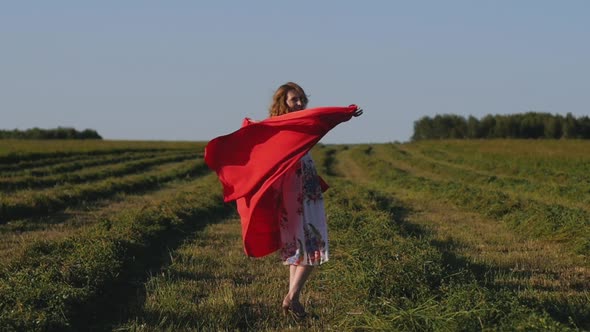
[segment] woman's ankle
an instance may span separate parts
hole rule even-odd
[[[283,302],[290,302],[299,303],[299,298],[298,294],[296,294],[288,293],[284,298]]]

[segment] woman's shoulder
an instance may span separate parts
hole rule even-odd
[[[242,123],[242,127],[245,127],[252,124],[259,122],[260,121],[256,121],[250,118],[247,117],[243,119]]]

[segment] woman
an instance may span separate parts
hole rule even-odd
[[[280,225],[281,248],[280,253],[283,264],[288,265],[290,273],[289,284],[289,290],[283,300],[282,307],[285,313],[291,312],[298,318],[303,318],[306,314],[300,300],[300,294],[303,287],[314,267],[328,261],[329,255],[326,219],[321,184],[312,159],[308,151],[293,168],[288,170],[276,184],[277,197]],[[273,97],[273,101],[269,111],[271,117],[304,110],[309,100],[302,88],[293,82],[289,82],[279,87]],[[352,116],[358,116],[362,115],[362,110],[358,108]]]
[[[318,176],[309,151],[327,132],[340,123],[361,115],[363,111],[353,104],[347,107],[326,107],[307,109],[308,99],[300,85],[290,82],[279,87],[273,97],[269,118],[256,122],[246,118],[241,128],[233,133],[215,138],[209,142],[205,150],[205,160],[208,166],[216,172],[223,186],[225,202],[235,200],[241,220],[244,251],[250,257],[262,257],[278,250],[284,263],[290,268],[289,290],[282,302],[282,308],[285,313],[291,312],[297,319],[307,316],[300,300],[300,293],[314,266],[321,264],[329,260],[326,220],[322,194],[328,185]]]

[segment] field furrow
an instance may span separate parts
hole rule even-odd
[[[54,213],[67,207],[87,201],[91,201],[112,196],[122,192],[135,192],[150,189],[172,180],[198,174],[206,170],[206,166],[202,160],[189,160],[165,165],[157,167],[141,174],[124,176],[116,178],[111,178],[83,184],[58,186],[54,188],[35,191],[20,191],[11,195],[0,195],[0,224],[12,220]]]
[[[404,169],[418,169],[433,175],[437,175],[443,178],[474,184],[484,187],[515,193],[521,196],[525,195],[536,200],[590,210],[590,183],[577,182],[565,184],[559,179],[550,177],[534,178],[529,178],[501,175],[496,171],[485,171],[436,159],[412,150],[405,146],[398,146],[390,145],[374,147],[380,152],[380,156],[393,163],[405,165]]]
[[[224,204],[219,181],[202,160],[204,142],[26,141],[0,139],[0,331],[54,331],[105,330],[126,331],[283,330],[338,331],[376,330],[399,331],[516,330],[553,331],[590,330],[590,258],[590,252],[589,143],[584,141],[500,140],[494,141],[428,141],[403,144],[318,145],[311,151],[317,168],[331,188],[324,194],[329,228],[330,261],[315,270],[301,297],[310,317],[300,322],[281,314],[280,304],[288,286],[288,270],[275,254],[253,260],[243,253],[240,223],[233,204]]]
[[[422,191],[430,193],[438,199],[452,203],[467,211],[477,212],[488,217],[505,222],[518,231],[533,237],[543,237],[557,241],[567,240],[567,244],[573,252],[587,256],[590,248],[590,213],[583,209],[545,203],[516,194],[456,181],[451,178],[445,178],[440,175],[431,178],[428,172],[422,171],[418,174],[414,174],[414,169],[402,169],[397,167],[391,162],[381,157],[373,149],[369,150],[359,147],[352,150],[353,157],[364,167],[372,178],[391,185],[411,188],[416,191]]]
[[[36,189],[59,185],[80,183],[94,181],[111,177],[119,176],[136,173],[143,171],[153,166],[157,166],[162,164],[196,158],[197,156],[194,152],[188,153],[177,153],[138,159],[127,162],[120,162],[114,165],[108,166],[103,165],[92,167],[86,166],[83,170],[75,172],[70,169],[62,171],[61,174],[52,173],[51,175],[43,176],[34,175],[6,178],[0,178],[0,190],[4,192],[9,192],[24,188],[31,189]]]
[[[97,140],[32,140],[2,139],[0,142],[0,165],[15,164],[25,161],[33,161],[48,158],[56,160],[62,157],[79,156],[87,156],[122,154],[130,152],[160,152],[174,150],[187,150],[202,151],[204,146],[203,142],[175,142],[153,141],[119,141]]]
[[[71,158],[64,158],[49,165],[45,165],[30,167],[21,167],[17,164],[4,165],[8,168],[1,171],[2,178],[10,178],[26,176],[33,176],[40,177],[52,175],[65,172],[76,171],[84,168],[105,165],[109,165],[124,162],[149,158],[160,157],[175,154],[195,152],[193,151],[165,151],[155,152],[130,152],[121,154],[89,156],[82,156]]]
[[[245,256],[242,249],[240,221],[235,218],[230,218],[221,223],[207,226],[194,240],[187,242],[171,255],[171,264],[161,272],[149,279],[146,285],[146,296],[139,311],[115,330],[167,331],[188,330],[200,331],[207,330],[260,330],[282,321],[280,309],[281,296],[287,287],[287,269],[282,266],[275,255],[261,259],[250,259]],[[286,328],[295,322],[285,321],[282,327]]]
[[[90,157],[82,155],[73,155],[75,156],[63,157],[48,157],[41,160],[23,161],[12,163],[0,164],[0,171],[3,177],[6,176],[10,176],[14,174],[17,174],[31,170],[43,168],[49,168],[55,165],[57,166],[64,163],[73,163],[86,160]],[[103,156],[92,156],[98,158],[105,157]]]
[[[98,150],[94,149],[83,151],[65,151],[43,152],[8,153],[8,154],[0,155],[0,165],[15,164],[26,162],[37,162],[38,164],[49,165],[55,162],[59,162],[61,158],[86,158],[91,156],[117,155],[132,152],[160,152],[165,150],[156,148],[150,149],[120,148],[122,149],[112,149]]]
[[[154,190],[135,193],[118,193],[111,197],[104,199],[100,199],[91,203],[87,202],[81,206],[68,207],[62,211],[57,213],[33,218],[16,220],[0,225],[0,265],[20,256],[30,243],[41,240],[54,240],[69,236],[76,232],[105,220],[109,220],[127,211],[134,211],[159,204],[176,193],[188,191],[197,185],[203,174],[198,174],[190,177],[175,180],[163,184]]]
[[[590,295],[586,287],[590,282],[590,269],[586,259],[572,254],[568,247],[554,241],[549,241],[527,237],[504,224],[474,211],[466,211],[463,206],[450,204],[448,199],[433,191],[421,190],[416,186],[408,186],[406,182],[385,182],[377,181],[375,176],[365,172],[363,182],[372,181],[372,187],[399,198],[412,212],[405,217],[411,228],[415,228],[429,237],[431,244],[440,250],[449,265],[461,266],[472,271],[481,283],[490,288],[514,293],[521,303],[539,311],[545,311],[563,323],[574,322],[578,326],[590,326],[590,321],[585,313],[590,311],[590,306],[587,301]],[[365,165],[359,162],[358,155],[344,151],[336,156],[340,163],[338,172],[358,181],[360,172],[348,171]]]
[[[314,331],[335,330],[440,330],[505,328],[516,322],[524,328],[554,330],[567,328],[548,317],[510,300],[510,292],[500,291],[498,295],[484,287],[467,271],[448,268],[441,252],[421,236],[417,236],[404,227],[407,208],[394,199],[363,185],[328,175],[338,173],[335,167],[342,164],[334,149],[319,149],[315,155],[316,164],[325,171],[324,175],[332,187],[326,195],[330,232],[331,261],[318,269],[304,291],[303,300],[310,313],[310,318],[298,323],[288,317],[281,316],[279,306],[287,288],[288,271],[274,254],[261,259],[247,259],[242,251],[238,219],[229,219],[222,223],[209,226],[194,240],[186,243],[171,255],[171,265],[147,281],[145,301],[136,314],[115,329],[122,331],[147,331],[256,330],[275,331],[298,329]]]
[[[25,330],[30,331],[53,330],[80,330],[105,329],[104,324],[127,309],[126,304],[127,298],[137,290],[137,283],[145,278],[146,269],[161,266],[168,247],[174,246],[183,238],[210,222],[222,217],[229,212],[228,207],[223,203],[216,178],[212,174],[197,182],[188,190],[175,193],[157,204],[126,211],[65,238],[35,241],[28,246],[21,256],[0,269],[0,325],[6,330]]]
[[[530,181],[543,183],[547,181],[552,182],[557,181],[564,185],[577,185],[581,183],[590,184],[590,142],[574,140],[557,141],[543,140],[484,140],[476,141],[419,142],[405,145],[404,149],[422,154],[441,161],[469,168],[493,173],[498,176],[504,176],[530,179]]]

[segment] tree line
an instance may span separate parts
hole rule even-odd
[[[484,138],[535,138],[560,139],[564,138],[571,139],[590,139],[590,120],[588,116],[575,117],[569,112],[566,116],[537,112],[528,112],[519,114],[503,115],[487,115],[480,120],[470,115],[468,118],[452,114],[437,115],[433,117],[425,116],[414,122],[414,132],[411,140],[434,139],[461,139]]]
[[[52,129],[41,129],[37,127],[25,130],[20,130],[16,129],[12,130],[0,130],[0,139],[103,139],[95,130],[90,129],[86,129],[82,131],[79,131],[73,128],[65,127],[60,127]]]

